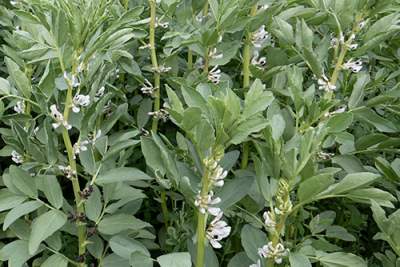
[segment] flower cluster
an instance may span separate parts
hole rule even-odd
[[[78,94],[74,96],[73,101],[72,111],[75,113],[79,113],[81,107],[87,107],[90,103],[90,96],[88,95],[84,95]]]
[[[269,258],[274,260],[276,264],[281,264],[283,260],[283,258],[287,256],[289,251],[285,248],[283,244],[279,243],[274,246],[272,242],[267,243],[269,244],[263,246],[263,247],[258,249],[258,254],[263,258]]]
[[[14,149],[11,153],[12,159],[15,163],[19,164],[23,163],[23,156],[16,151]]]
[[[95,133],[89,134],[88,136],[88,140],[79,141],[73,145],[74,156],[80,153],[81,152],[87,151],[87,147],[89,144],[94,145],[97,139],[100,138],[101,134],[101,130],[99,130]]]
[[[208,53],[209,58],[214,59],[219,59],[223,58],[223,53],[218,53],[217,48],[212,48],[214,49],[210,49],[209,54]]]
[[[94,99],[95,103],[96,102],[103,96],[105,91],[105,87],[103,85],[96,93]]]
[[[69,84],[72,88],[76,88],[80,86],[80,82],[77,76],[75,75],[71,75],[71,78],[69,78],[69,74],[66,72],[65,71],[63,75],[64,77],[64,78]]]
[[[16,105],[13,108],[15,112],[19,114],[23,113],[25,109],[25,105],[23,101],[17,101]]]
[[[63,114],[60,112],[58,110],[55,104],[50,106],[51,115],[56,122],[54,123],[52,123],[53,128],[56,129],[60,126],[62,125],[68,130],[70,130],[72,127],[64,118]]]
[[[221,75],[221,71],[218,67],[218,65],[216,65],[209,71],[208,76],[208,80],[215,84],[219,84],[220,83]]]
[[[144,83],[140,90],[143,94],[153,96],[155,89],[152,84],[149,80],[145,79]]]
[[[204,215],[207,211],[210,215],[216,216],[221,212],[220,208],[216,207],[212,207],[211,205],[215,205],[220,203],[221,202],[221,198],[217,197],[214,198],[214,192],[212,191],[207,195],[206,196],[202,196],[200,191],[199,191],[194,203],[196,207],[198,207],[200,212]]]
[[[252,43],[255,48],[258,49],[262,48],[262,47],[268,39],[270,35],[269,34],[265,29],[265,25],[262,25],[257,31],[253,33],[252,38]]]
[[[276,204],[275,213],[279,215],[282,215],[291,211],[292,207],[292,203],[290,199],[290,186],[286,180],[284,179],[280,179],[279,181],[279,185],[278,190],[276,196]]]
[[[327,92],[335,91],[336,89],[336,85],[332,84],[329,80],[325,75],[322,75],[318,80],[318,82],[319,90],[323,90]]]
[[[169,116],[168,112],[164,109],[159,109],[159,110],[151,112],[148,112],[148,115],[151,116],[152,116],[161,120],[165,122],[166,122]]]
[[[77,174],[76,171],[73,170],[71,166],[65,166],[59,165],[58,168],[63,172],[66,177],[70,179],[71,178]]]
[[[252,56],[251,64],[255,66],[260,69],[264,68],[266,64],[266,57],[259,57],[259,53],[256,49],[254,52],[253,58]]]
[[[169,27],[169,22],[160,22],[162,21],[158,18],[156,18],[156,20],[155,27],[159,27],[159,26],[165,29]]]
[[[355,73],[358,73],[363,68],[362,63],[362,61],[360,60],[353,61],[353,59],[349,59],[344,65],[343,63],[343,68],[346,69],[350,70]]]
[[[152,68],[153,71],[159,73],[165,73],[171,70],[173,68],[163,65],[158,66],[157,68],[153,67]]]
[[[270,211],[265,211],[263,215],[265,226],[269,229],[274,229],[276,226],[276,217],[274,213]]]
[[[219,212],[215,218],[213,219],[208,227],[206,232],[206,236],[210,243],[214,248],[221,248],[222,246],[220,242],[224,238],[228,237],[231,231],[231,227],[226,222],[222,220],[223,212]]]

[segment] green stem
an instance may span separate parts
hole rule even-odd
[[[252,46],[251,42],[252,36],[252,32],[248,31],[247,30],[245,44],[243,51],[243,89],[246,90],[249,88],[250,84],[250,70],[251,52]],[[243,144],[243,150],[241,163],[241,167],[242,169],[246,169],[248,165],[249,153],[250,147],[248,142],[247,142]],[[251,10],[250,12],[250,16],[252,17],[256,15],[257,9],[257,5],[254,5]]]
[[[160,110],[160,75],[157,57],[155,42],[156,15],[156,0],[149,0],[150,10],[150,19],[149,40],[152,66],[154,70],[154,106],[153,111],[155,112]],[[153,116],[152,129],[153,132],[157,132],[158,128],[158,123],[159,119],[155,116]]]
[[[167,205],[167,201],[166,192],[167,191],[163,190],[161,192],[161,205],[163,216],[164,224],[167,231],[169,224],[169,213]]]
[[[204,61],[203,71],[204,73],[208,73],[209,67],[209,47],[207,46],[205,50]],[[208,9],[209,7],[208,0],[206,0],[203,9],[203,14],[204,20],[208,15]]]
[[[191,49],[189,47],[188,54],[188,69],[190,72],[193,68],[193,53]]]
[[[64,128],[62,133],[63,137],[64,144],[67,151],[69,164],[71,168],[74,173],[73,177],[71,179],[73,187],[74,195],[75,199],[76,211],[79,214],[85,214],[85,212],[81,196],[80,195],[80,187],[77,172],[76,162],[74,156],[73,148],[68,131],[68,130]],[[81,222],[78,219],[76,223],[77,227],[79,247],[78,249],[79,253],[79,256],[84,256],[86,252],[86,226]],[[72,88],[73,87],[69,86],[67,91],[67,95],[65,103],[64,114],[64,118],[67,122],[69,115],[69,113],[72,101]],[[84,263],[80,263],[79,266],[83,267],[87,265]]]
[[[197,235],[197,246],[196,263],[196,267],[205,267],[204,265],[205,245],[205,241],[206,237],[205,236],[207,216],[207,212],[204,214],[199,211],[201,210],[198,210],[198,214]],[[204,174],[202,178],[202,189],[200,194],[202,199],[206,198],[208,194],[209,184],[209,171],[205,168]]]

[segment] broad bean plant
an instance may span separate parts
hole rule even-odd
[[[319,266],[328,267],[400,267],[400,135],[400,2],[396,0],[52,0],[0,0],[0,228],[0,265],[15,267],[31,266],[174,267],[275,267],[280,266],[303,267]]]

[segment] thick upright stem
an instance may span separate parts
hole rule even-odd
[[[73,187],[76,209],[77,214],[85,214],[85,212],[81,196],[80,195],[80,187],[77,172],[76,162],[74,156],[73,148],[68,131],[68,130],[64,128],[62,133],[63,137],[64,144],[67,151],[69,164],[73,172],[73,175],[71,179]],[[79,256],[84,256],[86,252],[86,225],[78,220],[76,221],[77,229],[79,246],[78,248]],[[67,122],[71,106],[72,102],[72,87],[73,86],[69,85],[66,98],[64,112],[64,118]],[[84,263],[79,263],[79,267],[83,267],[87,265]]]
[[[251,54],[252,46],[251,41],[252,37],[252,33],[251,31],[247,31],[246,35],[245,44],[243,51],[243,89],[246,90],[249,88],[250,84],[250,68]],[[249,149],[249,144],[248,142],[243,144],[243,150],[242,154],[241,167],[242,169],[246,169],[248,165],[249,152],[250,148]],[[251,10],[250,15],[251,17],[256,15],[257,9],[257,5],[254,5]]]
[[[149,0],[150,10],[150,21],[149,38],[149,42],[151,54],[151,59],[152,65],[154,72],[154,106],[153,111],[156,112],[160,110],[160,75],[157,57],[155,41],[156,16],[156,0]],[[159,120],[157,116],[153,116],[152,129],[153,132],[157,132],[158,128],[158,120]]]
[[[155,40],[156,18],[156,0],[149,0],[150,10],[150,21],[149,38],[149,42],[151,54],[151,58],[152,66],[154,73],[154,104],[153,111],[155,112],[159,111],[161,106],[160,99],[160,74],[157,56]],[[165,226],[168,227],[168,210],[166,200],[166,194],[163,189],[161,192],[161,205]],[[158,123],[159,119],[157,116],[153,116],[152,126],[152,130],[155,134],[158,130]]]
[[[196,263],[196,267],[205,267],[204,264],[205,247],[206,235],[205,230],[206,232],[207,213],[203,214],[199,209],[198,213],[198,217],[197,232],[196,230],[197,236],[197,246]],[[204,174],[202,178],[202,183],[201,198],[204,199],[206,198],[208,194],[209,184],[209,171],[205,168]]]

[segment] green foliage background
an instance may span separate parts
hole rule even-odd
[[[159,266],[163,267],[324,266],[328,267],[367,266],[400,267],[400,261],[400,156],[400,4],[398,0],[148,0],[48,0],[12,1],[0,0],[0,171],[0,261],[3,266]],[[202,213],[195,204],[199,197],[211,195],[211,191],[222,200],[216,205],[225,213],[223,218],[231,227],[229,236],[221,242],[222,248],[213,248],[206,234],[212,218]],[[274,247],[281,243],[287,254],[262,258],[258,250],[269,243]],[[228,172],[223,187],[218,188],[212,184],[214,175],[210,162]],[[263,212],[272,214],[273,226],[267,224]],[[77,101],[77,95],[91,99],[88,103]]]

